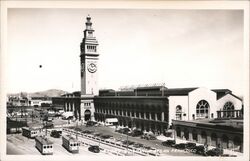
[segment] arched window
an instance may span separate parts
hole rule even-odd
[[[234,104],[231,102],[229,101],[225,103],[223,109],[225,112],[223,114],[224,117],[234,117],[234,111],[233,113],[234,108]]]
[[[201,134],[201,144],[207,144],[207,135],[205,131],[202,131]]]
[[[189,133],[188,129],[185,128],[184,131],[184,136],[186,140],[189,140]]]
[[[197,116],[195,117],[200,118],[209,118],[209,107],[210,107],[208,102],[206,100],[203,100],[199,101],[196,107],[196,114]]]
[[[212,133],[211,136],[211,145],[216,147],[217,145],[217,135],[214,133]]]
[[[228,139],[227,135],[224,134],[222,137],[222,147],[226,149],[227,147],[228,149],[229,143],[229,137]]]
[[[181,137],[181,131],[180,127],[177,127],[176,131],[177,135],[177,137]]]
[[[182,120],[182,108],[179,104],[177,107],[176,105],[176,120]]]
[[[234,145],[234,149],[235,151],[242,152],[242,145],[241,147],[242,142],[240,138],[236,136],[233,140]]]
[[[231,102],[229,101],[225,103],[223,109],[224,110],[234,110],[234,104]]]
[[[192,132],[192,136],[193,140],[197,142],[198,140],[198,135],[196,130],[193,130]]]

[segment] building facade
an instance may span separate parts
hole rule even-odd
[[[98,42],[96,38],[94,36],[94,30],[92,27],[91,17],[87,15],[87,22],[85,23],[86,27],[84,31],[84,37],[81,43],[80,47],[81,55],[80,53],[81,73],[81,91],[80,106],[80,110],[78,110],[78,114],[79,112],[81,116],[80,115],[81,120],[94,120],[94,114],[95,110],[94,105],[94,96],[98,94],[98,62],[99,56],[97,46],[98,48]]]
[[[108,118],[118,118],[118,125],[131,128],[137,128],[142,130],[155,132],[159,133],[163,133],[168,127],[168,122],[169,117],[168,112],[168,100],[166,97],[158,96],[104,96],[100,95],[95,97],[94,101],[95,107],[95,120],[104,122]]]
[[[173,128],[175,132],[175,138],[177,138],[190,142],[194,142],[215,147],[219,147],[224,149],[228,149],[239,152],[243,152],[243,120],[230,120],[226,119],[228,120],[203,120],[185,121],[173,120]]]

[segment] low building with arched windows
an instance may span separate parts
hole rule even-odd
[[[197,143],[214,147],[220,147],[218,148],[228,149],[239,152],[243,152],[243,121],[241,120],[230,120],[218,119],[215,119],[211,120],[197,120],[187,121],[173,120],[174,137],[176,139],[181,139],[188,142],[193,142]]]

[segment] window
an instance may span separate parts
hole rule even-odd
[[[223,117],[234,117],[234,111],[233,113],[234,108],[234,104],[232,102],[228,101],[229,102],[226,102],[223,108],[223,110],[226,112],[223,113]]]
[[[182,120],[182,108],[179,104],[177,107],[176,105],[176,120]]]
[[[43,146],[44,149],[48,148],[46,147],[48,146]]]
[[[207,101],[206,100],[202,100],[200,101],[199,101],[196,107],[196,117],[199,118],[209,118],[209,105]]]
[[[228,101],[229,102],[226,102],[223,108],[223,110],[234,110],[234,104],[232,102]]]

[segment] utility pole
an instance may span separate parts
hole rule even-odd
[[[34,111],[34,109],[32,109],[32,113],[31,118],[32,116],[32,123],[33,121],[34,113],[33,115]]]
[[[127,156],[128,154],[128,133],[127,135],[127,139],[126,144],[127,142],[126,150]]]

